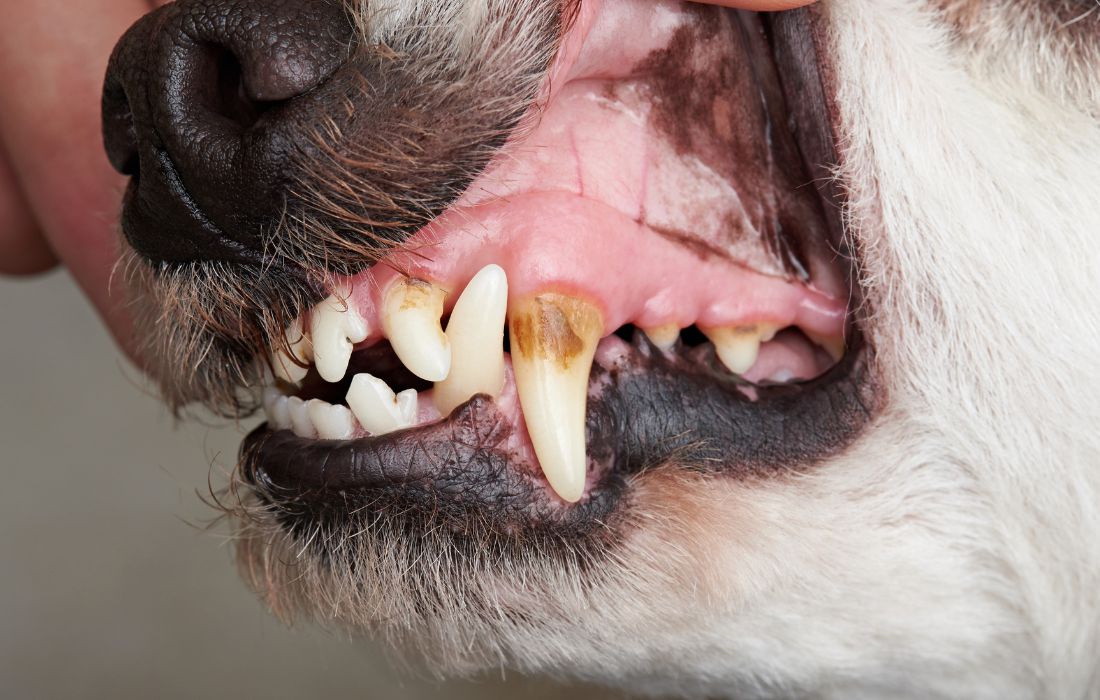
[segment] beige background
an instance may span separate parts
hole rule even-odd
[[[0,280],[0,364],[3,387],[0,409],[0,621],[0,696],[7,698],[295,698],[517,698],[585,700],[610,696],[605,690],[561,687],[524,679],[440,684],[400,676],[390,668],[378,647],[366,641],[351,642],[310,627],[287,629],[270,616],[237,579],[222,529],[212,534],[196,529],[213,515],[196,496],[207,488],[208,464],[231,465],[240,435],[234,427],[175,426],[132,367],[125,364],[66,274],[56,273],[29,281]]]

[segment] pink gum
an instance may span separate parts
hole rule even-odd
[[[534,193],[464,209],[451,210],[373,268],[350,279],[353,303],[372,331],[364,346],[381,337],[381,303],[384,292],[402,274],[428,280],[448,290],[447,311],[473,275],[488,264],[499,264],[509,278],[509,302],[552,290],[587,299],[602,309],[605,336],[629,322],[646,329],[675,323],[680,329],[695,324],[705,327],[733,327],[765,322],[779,327],[794,326],[822,338],[843,336],[847,300],[837,299],[805,285],[757,273],[718,255],[702,257],[605,205],[567,193]]]

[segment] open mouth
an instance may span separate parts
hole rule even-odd
[[[337,513],[360,509],[423,510],[461,528],[474,517],[504,531],[543,526],[597,528],[638,474],[672,463],[682,468],[765,478],[809,466],[846,446],[866,422],[870,405],[866,347],[853,320],[850,264],[836,223],[840,204],[817,182],[830,132],[813,51],[807,47],[805,13],[775,17],[660,2],[643,12],[630,3],[606,2],[593,11],[582,9],[558,51],[536,118],[445,213],[366,271],[342,278],[330,297],[300,316],[271,347],[272,382],[263,393],[268,422],[248,437],[241,451],[246,478],[291,511]]]

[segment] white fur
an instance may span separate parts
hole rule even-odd
[[[534,668],[568,670],[648,691],[745,697],[1100,698],[1100,545],[1100,397],[1100,238],[1100,125],[1076,102],[1026,77],[1011,83],[970,45],[955,41],[941,17],[909,0],[838,0],[826,6],[839,76],[845,180],[852,190],[851,227],[863,262],[862,275],[889,408],[846,455],[792,483],[763,487],[711,484],[691,515],[719,528],[701,543],[647,531],[630,556],[657,565],[666,552],[690,551],[699,575],[714,582],[707,592],[649,587],[641,597],[667,621],[666,629],[640,618],[635,633],[586,644],[556,646],[557,658],[543,659],[530,649],[515,652]],[[586,632],[630,627],[612,590],[593,595]],[[1044,45],[1036,35],[1026,49]]]
[[[389,562],[377,566],[396,578],[379,582],[364,576],[342,592],[365,606],[358,616],[385,620],[379,630],[423,649],[437,669],[463,673],[492,664],[598,680],[644,692],[748,698],[1100,698],[1100,433],[1100,239],[1100,125],[1089,115],[1100,77],[1078,70],[1072,79],[1092,81],[1058,90],[1029,76],[1028,68],[1054,76],[1052,66],[1073,67],[1070,48],[1053,58],[1037,53],[1047,42],[1034,22],[1015,28],[1019,49],[1007,71],[1003,42],[956,36],[938,13],[913,0],[826,0],[825,10],[838,79],[844,180],[851,193],[849,217],[867,297],[868,331],[875,348],[887,407],[846,453],[797,477],[758,484],[657,472],[637,478],[633,512],[645,519],[587,589],[575,573],[517,561],[514,576],[465,580],[445,613],[415,629],[399,589],[409,570]],[[268,582],[296,544],[268,548],[261,532],[248,560],[253,580],[272,601],[295,594]],[[421,562],[406,586],[447,587],[445,562]],[[320,598],[324,579],[304,594],[319,616],[347,623],[352,612]]]

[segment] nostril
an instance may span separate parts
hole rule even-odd
[[[105,88],[103,99],[103,110],[105,146],[109,160],[114,168],[122,174],[135,177],[139,174],[139,161],[138,140],[132,108],[124,89],[119,84],[109,82]]]
[[[244,74],[239,59],[228,49],[215,47],[213,51],[216,67],[214,103],[211,107],[214,112],[227,118],[242,129],[246,130],[252,127],[264,113],[280,102],[254,99],[250,97],[244,79]]]
[[[266,233],[278,229],[290,186],[288,173],[298,148],[310,146],[311,131],[300,128],[313,102],[297,98],[318,89],[347,62],[355,47],[355,27],[344,0],[177,0],[149,13],[128,31],[113,53],[103,92],[103,127],[106,148],[113,168],[132,177],[123,211],[123,229],[132,246],[151,259],[179,261],[205,259],[256,259]]]

